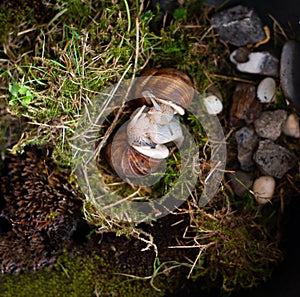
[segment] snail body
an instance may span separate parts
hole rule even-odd
[[[139,107],[133,111],[129,121],[119,129],[112,141],[107,147],[106,153],[109,164],[117,173],[122,178],[135,178],[155,172],[162,163],[169,155],[168,143],[173,142],[179,147],[182,143],[184,139],[178,117],[179,115],[183,115],[193,99],[194,93],[191,80],[187,75],[173,68],[167,68],[163,69],[151,69],[146,71],[139,82],[135,87],[135,98],[143,98],[145,103],[142,107]]]
[[[173,115],[171,116],[169,115],[165,116],[162,114],[159,115],[158,112],[151,113],[150,111],[143,113],[144,108],[141,108],[136,115],[132,118],[127,127],[128,143],[138,151],[151,157],[162,158],[168,158],[169,152],[167,148],[164,144],[171,142],[176,142],[177,145],[180,146],[183,140],[182,130],[179,122],[178,118]]]

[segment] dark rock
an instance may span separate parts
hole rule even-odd
[[[244,46],[248,44],[253,44],[261,41],[266,38],[262,23],[255,11],[244,6],[238,5],[213,15],[212,20],[212,24],[220,35],[221,39],[236,46]]]
[[[282,90],[287,100],[300,112],[300,82],[299,84],[300,78],[300,42],[298,42],[293,40],[289,40],[284,44],[281,55],[280,70],[280,78]]]
[[[257,164],[263,174],[272,176],[276,178],[282,178],[287,171],[293,168],[296,164],[296,156],[290,151],[284,147],[276,144],[270,140],[263,140],[259,142],[258,148],[254,156],[254,160]]]
[[[234,192],[238,197],[244,197],[250,187],[251,187],[252,183],[252,178],[250,174],[242,171],[237,171],[233,173],[231,173],[229,174],[230,182]]]
[[[260,115],[262,111],[262,105],[256,98],[256,87],[253,85],[245,83],[238,83],[233,94],[231,110],[230,111],[230,119],[231,125],[235,126],[240,122],[244,121],[248,124],[253,123]]]
[[[252,158],[254,150],[256,147],[258,142],[258,138],[256,134],[255,133],[254,129],[246,127],[243,127],[235,133],[236,140],[238,145],[238,159],[240,163],[241,168],[246,171],[250,171],[254,169],[254,163]]]
[[[276,110],[274,111],[266,111],[261,114],[261,115],[254,123],[255,128],[256,132],[260,137],[267,138],[274,141],[281,135],[282,129],[283,126],[286,121],[287,117],[287,112],[284,110]]]

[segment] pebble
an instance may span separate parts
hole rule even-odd
[[[235,64],[238,71],[246,73],[257,74],[268,76],[277,77],[279,76],[279,60],[268,52],[264,51],[265,52],[251,52],[248,56],[248,60],[245,62],[238,62],[235,58],[237,54],[236,50],[231,53],[230,58],[231,62]]]
[[[290,136],[296,138],[300,138],[300,137],[299,118],[294,114],[290,114],[287,119],[283,127],[283,132],[285,135]]]
[[[272,111],[268,111],[262,112],[261,116],[254,122],[255,130],[258,135],[258,136],[269,139],[274,141],[281,135],[282,129],[283,126],[286,121],[287,117],[287,113],[285,110],[277,109],[279,110]]]
[[[276,178],[282,178],[286,172],[293,168],[296,164],[296,156],[290,151],[286,148],[279,145],[270,140],[260,140],[259,143],[258,148],[253,157],[256,163],[263,174],[266,175],[272,176]]]
[[[276,97],[276,83],[274,79],[270,77],[267,77],[260,82],[257,88],[257,97],[261,103],[267,103],[274,102]]]
[[[244,63],[248,61],[249,61],[249,56],[251,52],[250,51],[247,47],[240,47],[234,51],[230,57],[231,61],[235,64],[240,63]]]
[[[236,195],[241,198],[244,197],[247,192],[250,188],[252,184],[252,179],[250,174],[246,172],[242,171],[237,171],[233,173],[231,173],[229,174],[230,182],[233,190]]]
[[[234,126],[240,123],[238,122],[244,121],[248,124],[253,123],[260,115],[262,111],[262,105],[256,98],[256,88],[254,85],[245,83],[238,83],[235,88],[233,95],[231,108],[230,113],[230,125]]]
[[[254,129],[247,127],[243,127],[236,132],[235,135],[237,143],[238,155],[238,159],[240,163],[241,169],[245,171],[250,171],[254,169],[254,163],[252,157],[254,150],[256,147],[258,142],[258,138],[254,130]]]
[[[219,90],[214,86],[208,88],[207,92],[204,98],[203,99],[204,104],[208,113],[211,114],[215,115],[220,113],[223,109],[222,96]]]
[[[300,78],[300,42],[295,41],[293,40],[289,40],[284,44],[281,55],[280,68],[280,77],[281,87],[284,95],[288,101],[290,103],[300,112],[300,82],[299,84]]]
[[[253,189],[254,195],[256,199],[259,204],[263,205],[270,201],[273,196],[275,188],[276,183],[274,178],[271,176],[261,176],[255,180],[253,185]]]
[[[236,46],[245,46],[245,45],[258,43],[266,38],[262,23],[260,19],[254,10],[247,7],[241,5],[237,5],[237,6],[227,9],[213,15],[211,20],[213,26],[220,35],[220,38],[229,43]]]

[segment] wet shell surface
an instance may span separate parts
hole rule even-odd
[[[274,79],[269,77],[267,77],[260,82],[257,88],[257,97],[261,103],[269,103],[275,101],[276,95],[276,83]]]
[[[144,97],[144,92],[148,91],[158,98],[171,101],[176,104],[184,108],[188,107],[193,99],[194,93],[193,85],[191,79],[184,73],[174,68],[152,69],[147,70],[142,73],[142,77],[139,81],[135,88],[135,98],[139,98]],[[152,104],[147,100],[146,98],[147,103]]]
[[[152,69],[145,71],[133,87],[134,97],[143,101],[142,106],[137,105],[132,107],[130,120],[126,123],[117,131],[112,133],[112,139],[105,150],[105,156],[110,166],[118,175],[122,179],[140,180],[147,176],[151,177],[153,172],[157,176],[162,172],[162,168],[165,168],[165,160],[169,155],[168,145],[174,143],[179,147],[182,143],[184,138],[178,117],[178,115],[184,115],[186,108],[190,105],[194,95],[192,80],[184,73],[174,68]]]

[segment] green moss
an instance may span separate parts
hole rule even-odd
[[[207,280],[204,287],[219,287],[223,294],[232,290],[237,291],[242,289],[255,287],[270,278],[275,265],[282,260],[282,254],[276,243],[270,238],[271,230],[267,228],[269,221],[274,218],[265,218],[262,214],[261,216],[250,211],[244,213],[236,212],[232,214],[224,216],[222,220],[213,217],[208,215],[196,216],[193,221],[197,230],[197,234],[198,241],[205,245],[208,243],[209,247],[202,259],[203,262],[196,266],[194,278],[205,277]]]
[[[44,143],[58,144],[57,157],[64,164],[70,164],[70,148],[67,142],[73,134],[77,126],[77,120],[85,104],[90,101],[98,94],[112,84],[118,82],[123,73],[127,71],[126,79],[135,74],[140,74],[142,69],[149,66],[174,67],[187,73],[193,80],[197,89],[202,92],[210,83],[205,73],[214,70],[217,54],[213,37],[204,30],[207,21],[204,16],[200,18],[203,23],[197,30],[184,28],[200,16],[186,6],[178,10],[187,13],[188,17],[175,18],[170,25],[157,34],[150,30],[149,25],[154,16],[152,12],[148,10],[140,12],[138,7],[133,4],[126,6],[126,1],[111,2],[106,0],[99,3],[88,1],[65,1],[61,0],[54,3],[44,2],[36,10],[46,7],[49,22],[40,24],[39,30],[35,30],[32,38],[35,42],[28,53],[24,54],[26,47],[19,47],[14,55],[18,62],[17,68],[5,68],[1,75],[7,88],[16,83],[30,89],[32,97],[30,103],[25,105],[18,99],[11,108],[11,112],[31,123],[26,129],[26,141],[21,144]],[[18,17],[14,24],[24,21],[24,30],[30,29],[31,19],[35,13],[29,13],[25,8],[20,10],[20,21]],[[6,4],[3,8],[7,15],[6,22],[13,18],[13,5]],[[14,43],[24,39],[19,38],[15,40],[7,40],[3,43],[10,48],[15,48]],[[13,99],[8,91],[6,95],[7,103]],[[190,6],[197,5],[193,2]],[[22,2],[26,7],[26,1]]]
[[[1,289],[1,296],[6,297],[12,296],[17,297],[44,297],[48,296],[67,297],[117,296],[124,297],[137,297],[164,296],[164,291],[158,291],[153,288],[147,280],[133,280],[121,275],[118,269],[118,263],[112,264],[110,259],[108,259],[108,254],[103,250],[100,255],[94,254],[88,255],[78,254],[71,256],[66,253],[60,257],[52,270],[46,269],[37,273],[32,273],[24,272],[18,276],[5,276],[0,279]]]

